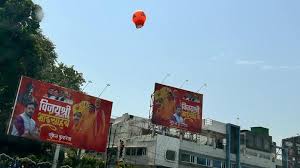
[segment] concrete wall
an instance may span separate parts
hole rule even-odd
[[[133,137],[125,141],[125,148],[134,147],[144,147],[147,149],[146,154],[147,155],[137,156],[127,156],[125,152],[124,153],[124,160],[129,163],[136,165],[153,165],[155,164],[155,160],[156,154],[155,156],[156,144],[156,137],[153,137],[149,135],[150,136],[143,136]]]
[[[224,134],[226,134],[226,124],[221,122],[219,122],[215,120],[207,119],[203,119],[202,125],[202,129],[204,130],[208,130],[219,133]]]
[[[180,156],[179,155],[181,151],[185,151],[201,156],[208,156],[208,158],[215,158],[219,160],[226,160],[226,154],[225,150],[216,148],[214,141],[214,138],[220,138],[222,134],[226,135],[226,124],[218,121],[207,119],[203,120],[203,131],[201,134],[191,135],[196,137],[191,139],[195,141],[195,142],[185,140],[181,140],[178,138],[160,135],[150,136],[152,135],[141,135],[142,129],[146,129],[150,127],[149,120],[126,114],[120,118],[116,119],[111,130],[110,145],[119,146],[119,139],[125,140],[125,147],[147,147],[147,154],[142,156],[125,156],[125,159],[141,167],[162,166],[174,168],[183,167],[192,167],[196,165],[190,165],[182,164],[179,160]],[[260,152],[256,150],[247,149],[245,146],[241,146],[241,163],[249,165],[260,165],[260,167],[269,168],[275,168],[275,162],[272,162],[271,153]],[[168,161],[165,156],[168,149],[176,152],[175,161]],[[171,129],[167,132],[178,136],[178,130]],[[235,161],[235,155],[231,155],[231,159]],[[250,155],[254,153],[257,155]],[[200,165],[196,166],[200,168]]]
[[[164,136],[162,135],[157,135],[157,142],[156,149],[155,153],[156,153],[155,165],[157,165],[169,167],[174,168],[178,168],[179,154],[180,140],[176,138]],[[175,151],[175,161],[168,161],[166,158],[166,151],[169,150]]]
[[[272,154],[270,153],[263,152],[246,148],[242,148],[244,149],[241,149],[241,155],[240,160],[241,158],[241,163],[245,163],[251,165],[257,165],[258,162],[259,164],[260,167],[271,168],[275,168],[276,166],[276,162],[273,162],[272,159]]]
[[[191,152],[200,154],[210,156],[212,157],[225,159],[226,157],[226,155],[225,150],[220,149],[212,147],[212,146],[203,145],[201,144],[197,144],[193,142],[186,141],[182,141],[180,144],[180,149],[182,150],[189,151]]]

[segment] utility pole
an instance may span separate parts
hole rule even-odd
[[[108,143],[106,151],[106,155],[105,168],[109,167],[108,166],[108,161],[110,161],[110,156],[111,158],[110,154],[111,156],[111,152],[108,152],[110,148],[110,143],[111,133],[112,123],[110,122],[109,132]]]
[[[57,168],[57,166],[59,155],[60,150],[61,146],[62,145],[58,144],[56,146],[55,153],[53,161],[52,168]]]
[[[59,144],[56,145],[55,154],[53,160],[52,168],[57,168],[57,165],[60,151],[61,147],[61,145]],[[89,80],[83,88],[83,89],[80,90],[83,92],[87,86],[91,83],[93,82]],[[77,155],[78,159],[80,159],[81,151],[79,148],[77,151]]]

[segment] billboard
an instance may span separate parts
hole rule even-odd
[[[156,83],[155,86],[154,98],[153,102],[152,121],[154,124],[163,125],[161,126],[171,127],[193,132],[200,132],[202,125],[202,113],[203,95],[201,94],[188,91],[168,86]]]
[[[12,116],[8,130],[8,134],[32,139],[50,142],[67,145],[78,148],[103,152],[106,150],[106,146],[110,119],[112,106],[112,102],[87,95],[81,92],[36,80],[26,77],[22,77],[20,81]]]

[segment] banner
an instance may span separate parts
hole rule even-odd
[[[193,132],[200,132],[202,125],[202,111],[203,95],[201,94],[188,91],[168,86],[156,83],[155,86],[154,98],[153,102],[152,123],[168,127],[172,127]]]
[[[106,150],[106,146],[110,120],[112,107],[112,102],[87,95],[81,92],[51,84],[36,80],[26,77],[22,77],[20,83],[12,116],[9,126],[8,134],[38,140],[50,142],[67,145],[78,148],[100,152],[104,152]]]

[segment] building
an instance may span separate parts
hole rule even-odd
[[[288,138],[282,140],[282,146],[285,152],[283,152],[284,157],[283,158],[283,165],[286,165],[286,167],[291,168],[299,168],[300,166],[300,136],[297,136]]]
[[[231,124],[227,124],[213,120],[208,119],[204,119],[201,133],[196,134],[185,132],[175,129],[152,125],[149,119],[134,116],[126,113],[121,117],[114,119],[110,131],[108,147],[108,162],[111,167],[119,160],[131,165],[135,165],[135,167],[178,168],[202,167],[204,168],[213,167],[217,168],[238,167],[239,164],[243,168],[275,168],[281,165],[280,161],[276,159],[274,151],[272,147],[272,137],[268,135],[268,130],[261,127],[254,127],[251,131],[243,130],[241,132],[239,127]]]

